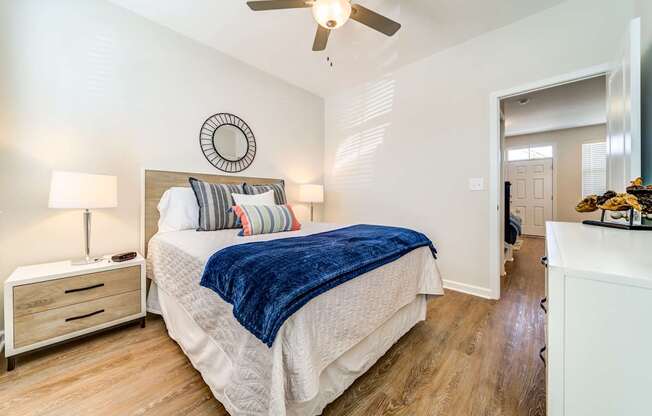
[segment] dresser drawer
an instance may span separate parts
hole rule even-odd
[[[121,294],[63,307],[14,318],[14,348],[18,348],[105,323],[136,314],[141,313],[141,290]]]
[[[70,277],[19,286],[13,288],[14,316],[19,317],[92,300],[133,291],[140,290],[141,266],[135,266],[130,267]]]

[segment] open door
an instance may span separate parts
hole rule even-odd
[[[608,145],[607,180],[608,189],[623,193],[632,179],[641,176],[641,22],[638,18],[632,20],[621,52],[612,69],[607,75],[607,141]]]

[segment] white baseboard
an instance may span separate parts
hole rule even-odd
[[[458,282],[454,281],[447,280],[443,280],[443,285],[445,289],[451,290],[487,299],[494,299],[491,290],[488,288],[481,287]]]

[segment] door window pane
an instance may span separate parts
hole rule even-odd
[[[539,146],[535,147],[530,147],[529,158],[530,159],[552,158],[553,156],[553,150],[552,146]]]
[[[549,158],[553,158],[553,147],[550,145],[543,146],[532,146],[521,148],[513,148],[507,150],[507,161],[518,161],[538,159]]]
[[[524,148],[520,149],[509,149],[508,151],[507,160],[509,161],[513,161],[528,160],[529,158],[529,149],[527,148]]]

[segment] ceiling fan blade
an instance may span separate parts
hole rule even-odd
[[[315,51],[322,51],[326,49],[327,43],[331,30],[325,28],[320,25],[318,25],[317,31],[315,37],[312,50]]]
[[[351,19],[355,20],[388,36],[392,36],[401,28],[400,24],[390,19],[364,7],[358,4],[353,4],[352,7]]]
[[[247,4],[252,10],[257,11],[275,10],[284,9],[304,8],[311,7],[312,3],[308,1],[302,0],[264,0],[260,1],[248,1]]]

